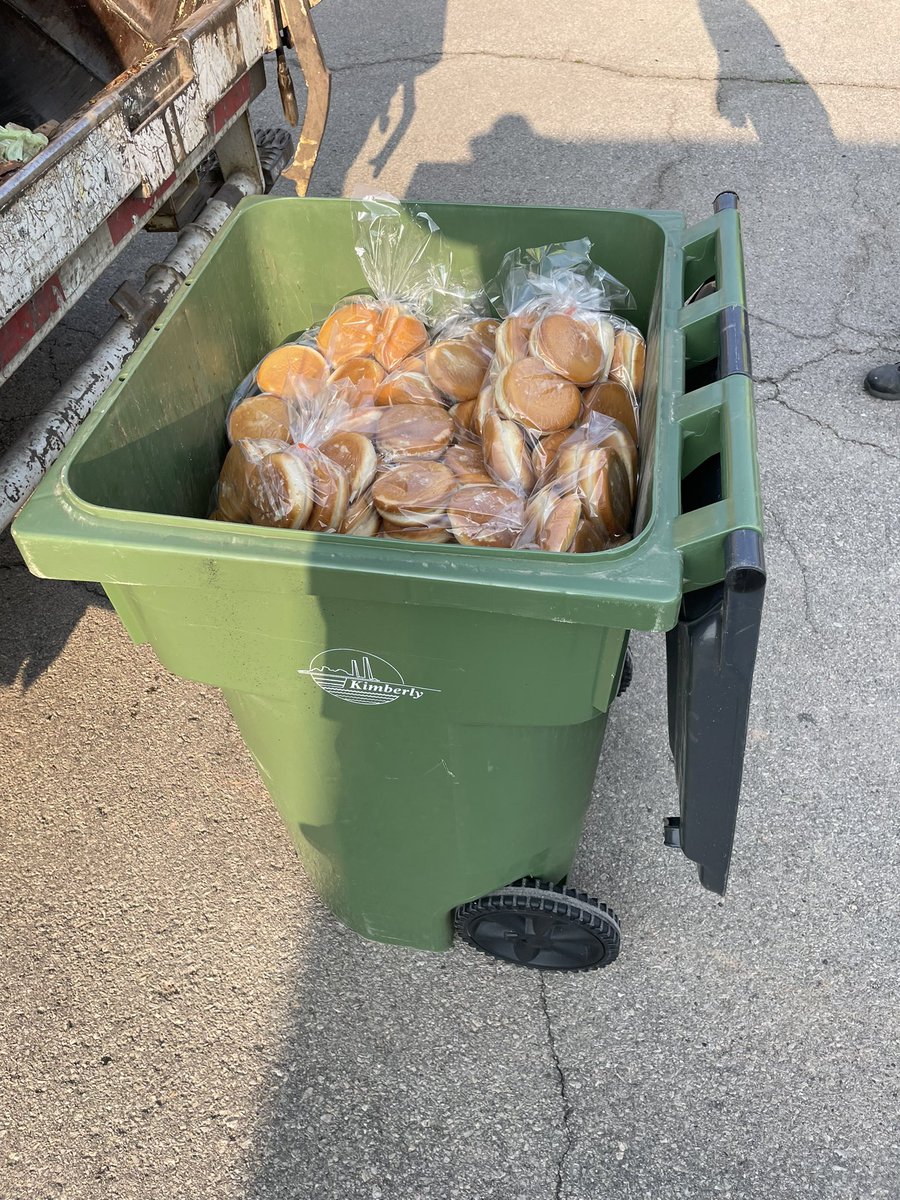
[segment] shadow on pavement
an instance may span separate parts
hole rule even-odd
[[[29,573],[8,532],[0,536],[0,687],[11,687],[19,680],[26,691],[54,663],[65,648],[71,634],[89,606],[111,607],[99,585],[37,579]]]
[[[320,165],[315,181],[317,194],[344,194],[346,178],[375,128],[382,141],[369,163],[376,178],[382,173],[412,123],[416,110],[416,88],[418,79],[437,65],[442,53],[448,0],[417,0],[414,6],[406,6],[416,14],[409,30],[401,29],[403,15],[390,5],[382,4],[384,32],[390,36],[366,44],[359,63],[340,65],[348,45],[353,52],[354,6],[344,6],[340,12],[341,27],[330,30],[330,14],[320,9],[315,18],[327,46],[336,48],[326,56],[335,63],[329,125],[334,131],[333,141],[326,130],[327,172]],[[360,6],[359,28],[370,27],[373,6],[366,4]],[[399,114],[391,118],[399,100]],[[404,43],[403,36],[410,36],[409,44]]]
[[[782,137],[782,127],[770,123],[770,113],[744,85],[752,81],[793,83],[804,88],[804,132],[816,134],[831,134],[831,124],[826,111],[804,77],[787,57],[770,28],[747,0],[697,0],[698,9],[718,58],[717,106],[720,114],[736,129],[752,128],[762,143]]]

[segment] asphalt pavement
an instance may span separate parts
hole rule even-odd
[[[770,578],[730,891],[724,902],[701,889],[690,863],[662,847],[662,820],[677,804],[666,736],[663,639],[635,638],[635,684],[614,709],[573,879],[620,912],[625,946],[614,967],[580,977],[545,976],[499,965],[460,946],[436,956],[366,942],[341,928],[315,899],[220,696],[166,674],[148,647],[134,648],[99,588],[32,579],[8,537],[0,541],[0,947],[0,1199],[5,1200],[306,1200],[639,1200],[896,1200],[900,1195],[898,734],[898,477],[900,409],[867,398],[860,383],[869,366],[900,356],[900,219],[896,209],[900,82],[893,5],[822,0],[812,21],[802,0],[594,3],[326,0],[314,14],[334,76],[331,116],[312,191],[325,195],[377,190],[411,198],[677,209],[699,222],[723,187],[742,195]],[[8,439],[84,355],[113,316],[106,297],[164,252],[164,242],[145,234],[0,392],[0,439]],[[276,91],[256,103],[260,125],[279,121]]]

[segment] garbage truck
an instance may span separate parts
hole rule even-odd
[[[41,148],[29,157],[5,162],[0,142],[0,384],[7,380],[142,230],[179,234],[177,245],[150,272],[142,288],[125,281],[110,299],[119,316],[86,361],[22,433],[0,462],[0,529],[5,528],[152,325],[175,290],[241,197],[270,190],[282,171],[305,194],[327,117],[330,81],[305,0],[0,0],[0,127]],[[265,56],[272,57],[287,124],[298,125],[298,94],[285,51],[295,48],[305,84],[306,101],[297,147],[287,129],[252,130],[249,106],[266,86]]]

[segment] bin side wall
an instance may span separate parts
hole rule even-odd
[[[444,950],[450,945],[454,907],[529,874],[556,881],[566,874],[576,849],[595,774],[606,720],[603,714],[576,725],[542,727],[469,719],[447,720],[423,701],[364,706],[307,694],[279,700],[229,691],[226,697],[265,784],[281,814],[315,890],[341,921],[368,938],[430,950]]]

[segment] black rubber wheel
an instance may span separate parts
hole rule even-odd
[[[609,965],[617,957],[620,946],[620,931],[617,916],[605,905],[575,889],[529,877],[462,906],[456,912],[456,931],[462,939],[488,955],[523,967],[553,971],[587,971]]]
[[[617,697],[622,696],[631,684],[633,677],[633,660],[630,650],[626,650],[621,676],[617,692]]]

